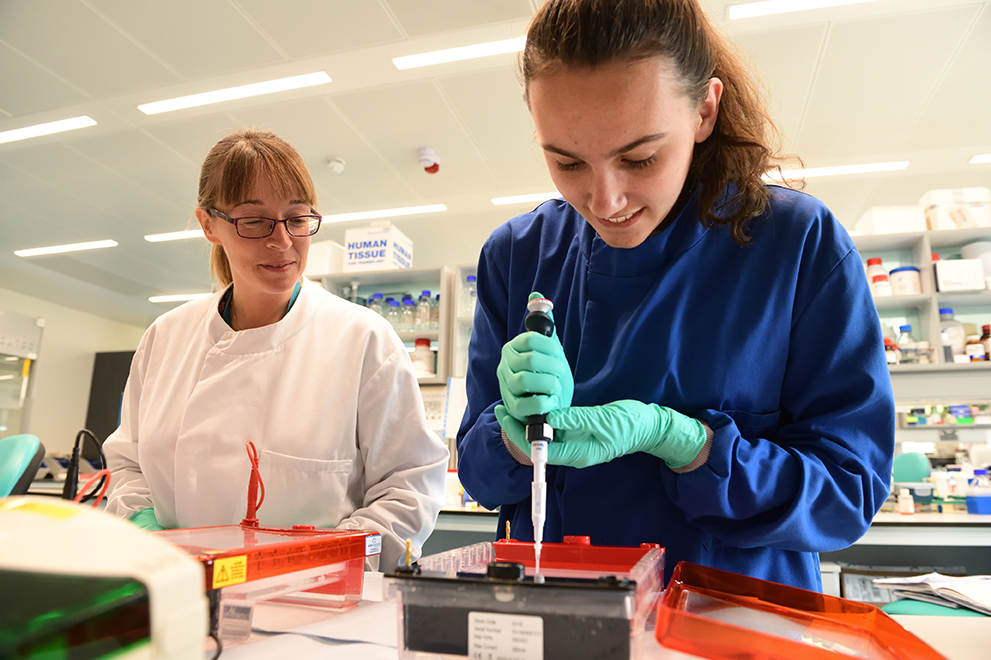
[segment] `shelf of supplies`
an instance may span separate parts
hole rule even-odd
[[[991,240],[991,227],[974,228],[947,230],[937,230],[927,232],[928,236],[933,247],[937,247],[960,246],[969,243],[982,240]]]
[[[413,283],[436,280],[441,276],[437,268],[412,268],[410,269],[402,269],[367,271],[340,273],[321,276],[326,286],[332,284],[339,286],[350,285],[355,282],[363,286],[369,286],[385,284],[394,284]]]
[[[975,290],[973,291],[945,292],[936,293],[937,298],[941,307],[948,305],[991,305],[991,291],[987,290]]]
[[[951,429],[955,430],[962,429],[991,429],[991,424],[919,424],[915,425],[898,426],[898,430],[926,430],[935,431]]]
[[[862,256],[865,251],[871,251],[905,249],[913,247],[922,237],[926,235],[926,232],[905,232],[907,233],[884,234],[852,234],[850,235]]]
[[[446,377],[434,375],[435,376],[428,376],[418,377],[417,381],[419,385],[446,385],[447,381]]]
[[[962,363],[915,364],[905,364],[889,365],[889,372],[894,373],[906,373],[911,372],[926,373],[950,371],[972,371],[991,370],[991,362],[985,361],[980,362]]]
[[[436,342],[439,338],[440,334],[439,328],[432,330],[421,330],[397,332],[398,336],[404,343],[409,342],[413,342],[417,339],[429,339]]]
[[[932,296],[929,294],[911,294],[907,295],[880,296],[873,298],[876,307],[879,311],[884,310],[912,308],[922,308],[923,306],[932,302]]]

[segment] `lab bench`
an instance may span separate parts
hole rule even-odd
[[[397,658],[398,606],[394,600],[385,600],[381,602],[363,602],[352,610],[334,614],[315,609],[287,605],[262,603],[256,607],[254,627],[271,631],[290,631],[296,634],[272,636],[253,634],[247,642],[224,650],[222,656],[226,660],[250,660],[275,657],[292,657],[298,660],[327,657],[328,652],[341,659],[356,658]],[[986,642],[991,636],[991,617],[986,618],[919,616],[892,616],[896,621],[950,660],[984,660],[987,656]],[[656,640],[651,629],[633,638],[636,656],[642,660],[686,660],[698,657],[663,648]],[[320,641],[306,635],[337,639],[337,643]]]

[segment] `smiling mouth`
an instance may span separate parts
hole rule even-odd
[[[291,265],[295,262],[291,261],[285,261],[287,262],[273,263],[263,264],[264,267],[271,268],[283,268]]]
[[[611,224],[621,224],[628,221],[640,212],[638,211],[623,216],[619,216],[608,218],[601,218],[602,221]]]

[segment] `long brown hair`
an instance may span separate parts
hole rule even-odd
[[[688,98],[701,105],[712,77],[720,78],[724,87],[714,131],[704,142],[696,144],[684,189],[688,193],[700,187],[699,214],[703,225],[729,225],[734,240],[742,246],[750,242],[746,224],[766,209],[769,191],[760,178],[781,159],[776,153],[779,134],[765,106],[761,89],[743,58],[709,20],[696,0],[548,0],[537,12],[528,29],[526,45],[521,56],[521,69],[527,103],[530,81],[558,66],[585,68],[595,67],[620,60],[663,56],[673,65],[681,87]],[[734,194],[722,200],[729,184],[735,184]]]
[[[317,205],[315,189],[311,176],[300,154],[284,139],[269,131],[254,129],[241,129],[221,139],[209,152],[201,168],[197,205],[206,211],[217,206],[238,203],[246,198],[259,175],[268,174],[274,189],[279,195],[297,198],[313,207]],[[211,251],[211,273],[223,287],[229,285],[232,280],[230,265],[222,245],[213,244]]]

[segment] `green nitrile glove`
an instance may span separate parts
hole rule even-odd
[[[494,409],[494,413],[501,427],[509,439],[523,451],[526,456],[530,457],[530,451],[529,442],[526,441],[526,435],[525,424],[514,418],[510,413],[506,406],[499,404]]]
[[[130,517],[130,521],[140,528],[147,531],[160,531],[165,529],[158,522],[153,508],[147,508],[138,511]]]
[[[581,468],[608,462],[618,457],[637,452],[645,452],[661,458],[671,468],[683,467],[694,460],[706,441],[706,432],[701,422],[666,407],[632,400],[622,400],[599,406],[576,407],[548,412],[547,422],[555,431],[553,440],[548,447],[548,463]]]
[[[501,359],[496,372],[503,403],[513,417],[524,422],[529,415],[544,414],[552,410],[570,407],[575,386],[571,369],[556,333],[551,338],[529,330],[516,336],[503,346]],[[539,292],[533,292],[529,298],[544,297]]]

